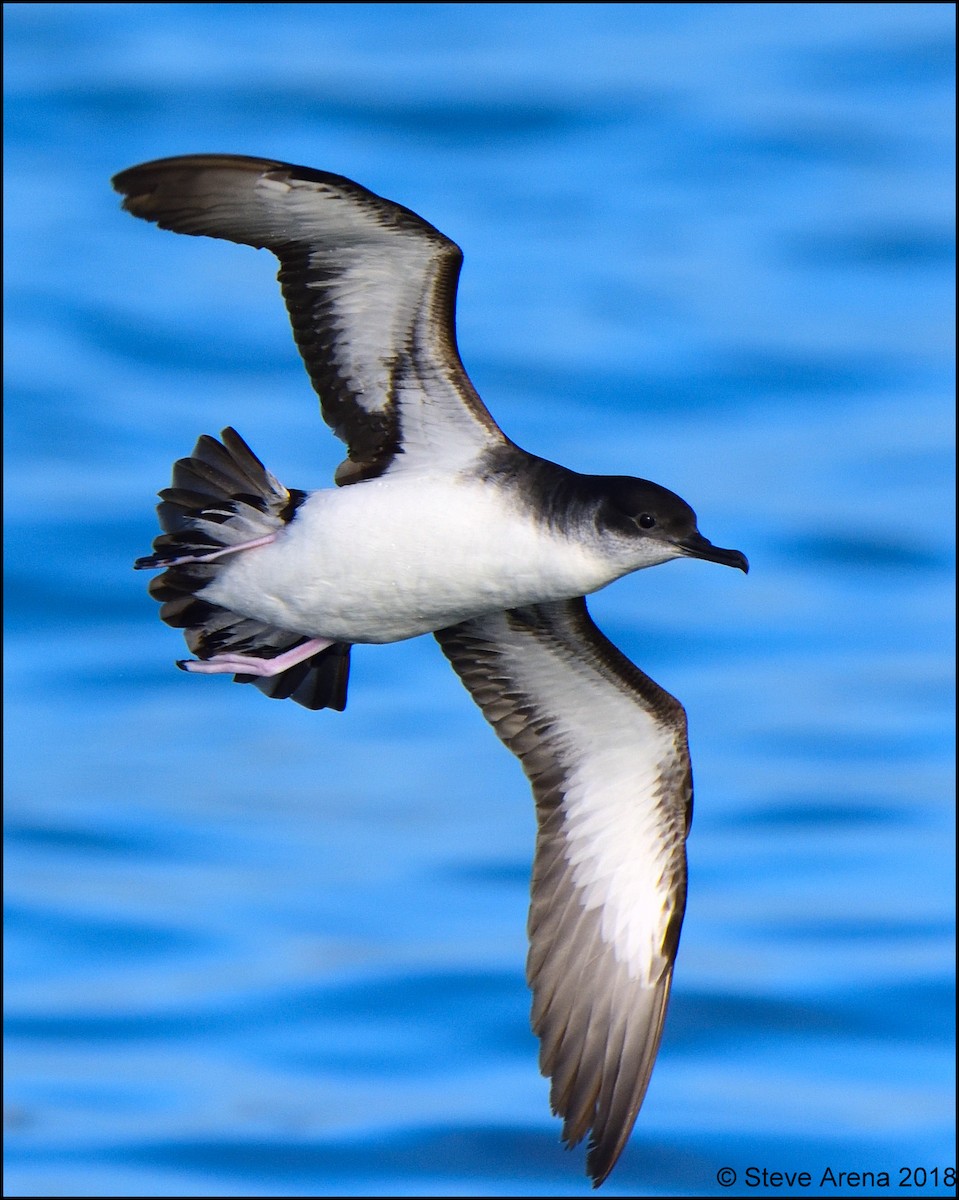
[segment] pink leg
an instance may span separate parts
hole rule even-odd
[[[272,677],[305,660],[335,643],[330,640],[312,639],[273,658],[263,658],[227,653],[216,655],[205,661],[191,660],[180,660],[177,664],[180,668],[190,673],[208,674],[231,673],[247,674],[259,677]]]
[[[177,556],[161,553],[138,559],[134,564],[134,569],[150,569],[165,568],[193,562],[209,562],[223,556],[254,548],[272,543],[276,537],[276,533],[271,533],[260,538],[235,545],[225,546],[207,553],[197,554],[188,554]]]

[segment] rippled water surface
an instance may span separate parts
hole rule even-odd
[[[198,435],[233,423],[284,482],[323,486],[340,456],[298,362],[266,254],[162,233],[121,213],[108,178],[119,169],[166,154],[221,150],[277,157],[343,173],[421,213],[464,246],[460,350],[491,411],[520,445],[583,470],[649,476],[689,499],[708,538],[750,554],[750,577],[689,560],[629,577],[591,601],[601,627],[688,708],[697,786],[689,904],[664,1046],[636,1131],[606,1194],[720,1193],[717,1170],[848,1171],[898,1171],[953,1166],[953,19],[949,5],[6,5],[7,1195],[588,1194],[581,1151],[563,1152],[537,1067],[523,971],[533,816],[527,785],[429,639],[356,651],[348,712],[313,714],[220,679],[190,679],[172,667],[182,648],[129,566],[154,537],[153,494]]]

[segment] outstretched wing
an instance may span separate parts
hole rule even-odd
[[[451,663],[504,744],[518,756],[533,787],[538,823],[529,919],[528,982],[533,992],[532,1025],[541,1042],[540,1069],[552,1078],[552,1109],[564,1118],[563,1137],[572,1146],[591,1131],[587,1168],[597,1185],[607,1177],[626,1143],[648,1085],[660,1041],[685,904],[686,886],[685,840],[691,815],[692,787],[684,711],[680,704],[634,666],[596,629],[581,598],[506,611],[464,622],[435,634]]]
[[[271,250],[280,260],[279,278],[300,353],[321,403],[324,419],[347,445],[349,456],[335,474],[340,485],[370,478],[392,469],[452,469],[505,439],[472,386],[460,360],[455,337],[455,300],[462,255],[459,247],[414,213],[338,175],[270,160],[228,155],[194,155],[159,160],[122,171],[112,181],[128,212],[179,233],[216,237]]]

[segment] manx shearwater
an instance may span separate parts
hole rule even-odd
[[[327,422],[349,450],[331,489],[286,489],[232,429],[200,438],[191,456],[178,461],[157,510],[163,532],[137,568],[163,570],[149,585],[165,622],[182,629],[193,658],[178,665],[192,673],[221,673],[312,709],[345,708],[351,644],[392,642],[431,632],[498,736],[518,756],[533,788],[538,822],[528,927],[532,1025],[541,1042],[540,1063],[568,1146],[590,1135],[586,1167],[596,1186],[609,1175],[627,1140],[648,1086],[662,1031],[686,899],[686,844],[693,792],[683,707],[625,657],[591,622],[584,597],[627,573],[685,556],[748,570],[743,553],[714,546],[698,532],[694,511],[674,493],[644,479],[580,474],[521,450],[499,429],[464,372],[455,341],[455,298],[462,257],[460,248],[415,213],[335,174],[260,158],[200,154],[159,160],[122,171],[113,181],[127,211],[170,231],[225,239],[273,251],[295,338]]]

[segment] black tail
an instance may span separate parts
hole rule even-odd
[[[343,712],[346,707],[351,645],[344,643],[335,643],[307,660],[290,668],[278,675],[267,678],[241,674],[234,675],[235,682],[251,683],[267,696],[278,699],[290,698],[310,710],[328,708]],[[289,647],[281,647],[280,652],[303,640],[299,639]]]
[[[229,554],[206,562],[195,559],[278,532],[291,520],[307,493],[284,488],[263,465],[233,428],[222,430],[222,442],[203,434],[190,457],[175,462],[171,487],[160,492],[157,510],[163,533],[153,542],[154,554],[137,560],[136,569],[168,568],[150,582],[148,591],[161,603],[160,616],[169,625],[182,629],[190,651],[203,661],[226,651],[270,659],[309,640],[306,635],[278,628],[214,605],[198,596],[229,558]],[[275,677],[234,674],[235,682],[252,683],[267,696],[279,699],[289,698],[310,709],[332,708],[341,711],[346,707],[350,645],[338,642]]]

